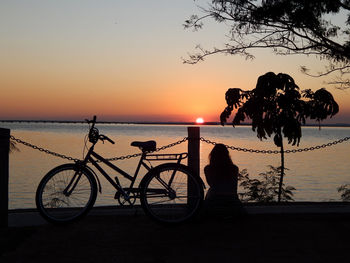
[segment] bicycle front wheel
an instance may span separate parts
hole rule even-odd
[[[140,186],[140,198],[141,204],[146,214],[157,221],[163,223],[180,223],[188,220],[194,217],[199,210],[203,200],[203,187],[201,181],[190,171],[188,167],[180,164],[163,164],[152,169],[142,180]]]
[[[97,194],[97,185],[94,176],[87,169],[79,169],[73,164],[67,164],[56,167],[45,175],[38,186],[36,194],[36,206],[42,216],[49,222],[58,224],[67,223],[78,219],[84,216],[91,209],[95,202]]]

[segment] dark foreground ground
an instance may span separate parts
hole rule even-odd
[[[127,215],[89,216],[81,221],[76,223],[64,226],[45,225],[32,227],[14,227],[0,230],[1,254],[0,263],[15,262],[100,262],[104,263],[111,262],[178,262],[316,262],[350,262],[350,214],[266,214],[264,215],[250,215],[236,221],[231,218],[201,218],[195,222],[174,227],[167,227],[155,223],[143,215]]]

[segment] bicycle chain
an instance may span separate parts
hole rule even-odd
[[[316,146],[309,147],[301,149],[285,150],[284,153],[291,153],[304,152],[316,150],[325,148],[331,146],[350,140],[350,137],[346,137],[329,143]],[[273,154],[278,154],[282,152],[278,150],[262,150],[243,148],[237,147],[224,144],[227,148],[232,150],[239,151],[254,153]],[[200,140],[209,144],[216,145],[217,143],[201,137]]]

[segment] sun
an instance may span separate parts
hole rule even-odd
[[[204,119],[202,117],[198,117],[196,120],[196,123],[199,124],[203,124],[204,123]]]

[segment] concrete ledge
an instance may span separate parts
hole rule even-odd
[[[289,215],[295,214],[299,215],[318,214],[339,214],[350,215],[350,203],[342,202],[294,202],[290,203],[284,203],[280,204],[276,203],[265,204],[249,203],[243,205],[249,215]],[[13,210],[10,210],[8,216],[8,221],[9,227],[37,226],[47,224],[47,223],[40,215],[36,209],[17,209]],[[132,208],[126,207],[112,206],[94,207],[87,216],[104,216],[113,215],[124,216],[143,215],[144,213],[141,207],[138,205]]]

